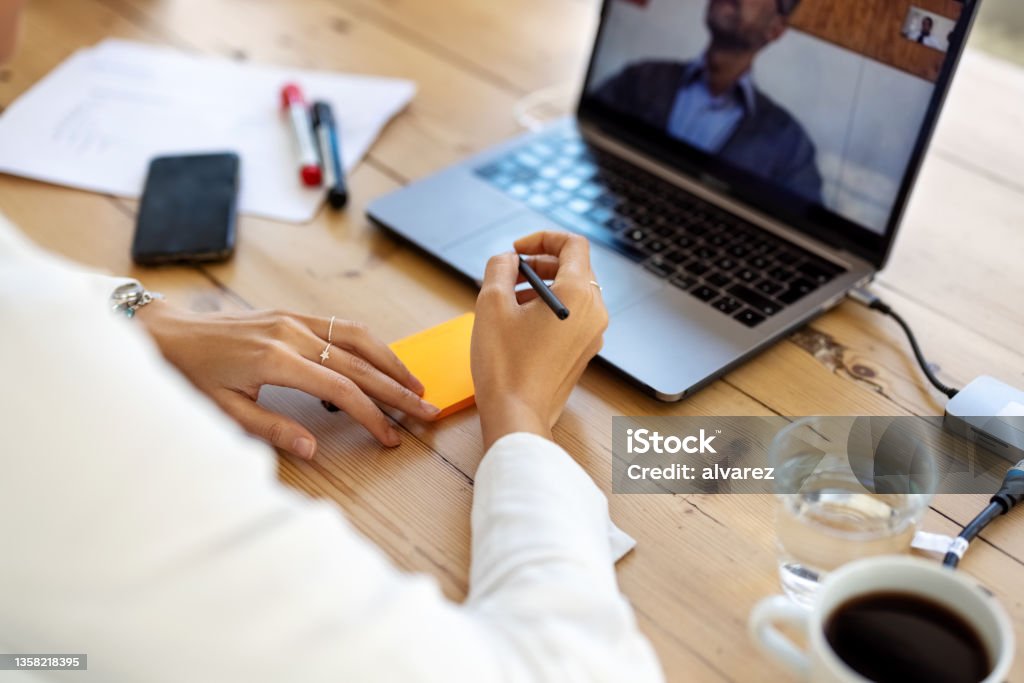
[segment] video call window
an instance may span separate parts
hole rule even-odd
[[[903,27],[902,35],[912,41],[944,53],[948,50],[950,37],[955,29],[956,22],[949,18],[916,6],[909,8]]]
[[[587,85],[587,94],[612,109],[661,130],[668,135],[804,199],[879,233],[884,231],[927,110],[962,4],[955,0],[769,0],[612,0]]]

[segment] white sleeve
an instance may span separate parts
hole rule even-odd
[[[627,537],[609,522],[607,500],[586,473],[562,448],[538,436],[512,433],[494,444],[477,470],[472,518],[473,550],[470,591],[466,606],[494,623],[507,638],[502,640],[503,670],[512,673],[510,680],[574,681],[660,681],[660,670],[649,644],[638,631],[630,606],[618,592],[613,563]]]
[[[0,377],[5,378],[0,400],[5,436],[0,456],[0,653],[88,653],[88,671],[74,675],[80,681],[474,681],[661,681],[658,663],[615,582],[605,497],[561,448],[535,436],[511,435],[496,443],[477,472],[472,524],[473,552],[469,598],[460,606],[445,599],[432,578],[400,573],[375,546],[354,531],[334,505],[309,501],[278,484],[271,449],[250,439],[165,362],[138,326],[95,304],[96,280],[49,261],[0,253]]]

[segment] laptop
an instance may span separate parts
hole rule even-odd
[[[874,3],[866,12],[860,0],[606,0],[575,115],[496,146],[373,202],[367,213],[377,223],[480,283],[488,257],[511,248],[514,239],[539,230],[569,230],[590,239],[593,264],[611,318],[600,357],[660,400],[679,401],[841,301],[849,289],[867,283],[886,261],[975,13],[975,1],[944,3],[941,13],[906,3]]]

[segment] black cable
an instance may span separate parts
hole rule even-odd
[[[966,551],[970,542],[997,517],[1006,514],[1024,499],[1024,459],[1008,470],[998,492],[993,495],[985,509],[966,525],[954,541],[944,558],[943,565],[950,568],[955,568]],[[887,304],[867,290],[855,288],[848,293],[848,297],[867,307],[880,312],[894,319],[900,326],[907,336],[916,359],[926,377],[933,386],[949,398],[953,398],[959,391],[943,383],[935,375],[924,357],[917,340],[908,323]]]
[[[1024,460],[1022,460],[1009,469],[998,492],[990,500],[990,504],[966,526],[958,536],[953,547],[944,557],[943,565],[950,568],[955,568],[958,564],[968,545],[986,526],[999,516],[1006,514],[1024,499]]]
[[[953,398],[959,391],[945,384],[937,378],[923,354],[917,340],[908,323],[888,305],[873,294],[865,290],[858,288],[850,291],[849,297],[854,300],[872,309],[880,312],[894,319],[904,331],[908,339],[918,364],[928,380],[934,387],[949,398]]]
[[[887,315],[897,322],[905,332],[907,336],[915,356],[921,368],[927,379],[931,382],[933,386],[948,397],[952,398],[958,393],[957,389],[950,387],[939,380],[935,375],[924,357],[916,338],[908,324],[901,316],[880,302],[871,307]]]
[[[1006,514],[1024,499],[1024,459],[1008,470],[1000,489],[991,498],[986,508],[967,524],[954,541],[944,558],[943,565],[950,568],[955,568],[966,551],[970,542],[996,518]],[[908,323],[887,304],[867,290],[855,288],[848,293],[848,297],[868,307],[891,317],[898,323],[907,336],[916,359],[925,375],[933,386],[951,399],[958,393],[957,389],[947,386],[936,377],[926,360]]]

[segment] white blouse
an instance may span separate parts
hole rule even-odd
[[[17,673],[12,680],[139,681],[346,681],[474,681],[661,681],[660,666],[617,585],[612,561],[630,548],[631,540],[610,524],[606,499],[577,463],[559,446],[532,434],[509,434],[490,448],[476,474],[472,518],[472,559],[469,596],[461,605],[445,600],[432,576],[404,574],[373,544],[356,532],[334,504],[308,500],[278,483],[273,450],[247,436],[162,358],[139,325],[110,312],[106,300],[118,281],[79,270],[31,246],[0,216],[0,637],[0,653],[87,653],[88,673]]]

